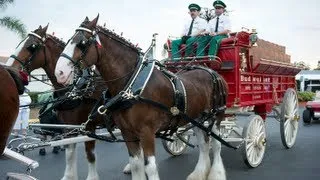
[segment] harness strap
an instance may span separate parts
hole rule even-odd
[[[64,53],[60,53],[62,54],[60,56],[65,58],[69,60],[75,65],[79,64],[77,63],[79,62],[74,61],[70,56]]]
[[[178,116],[179,115],[180,116],[184,119],[190,122],[197,127],[206,132],[207,132],[207,134],[211,136],[220,142],[224,145],[230,148],[234,149],[238,149],[238,147],[235,147],[233,146],[229,143],[224,140],[219,136],[213,132],[209,129],[207,128],[202,124],[197,121],[196,121],[188,116],[184,113],[179,112]],[[169,108],[166,106],[160,103],[138,96],[137,102],[138,101],[143,102],[145,103],[152,104],[152,105],[161,109],[165,111],[170,112]]]
[[[11,55],[10,57],[14,59],[20,63],[22,67],[23,69],[24,67],[24,62],[23,62],[15,55]]]
[[[111,137],[106,136],[98,135],[92,132],[86,132],[85,134],[89,137],[100,140],[113,143],[114,142],[139,142],[139,140],[134,140],[128,141],[121,139],[117,139],[114,135],[113,133],[111,136]]]

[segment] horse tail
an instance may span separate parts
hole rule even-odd
[[[225,117],[225,112],[227,104],[227,100],[228,92],[229,91],[227,83],[223,77],[219,74],[217,72],[217,79],[216,79],[218,86],[217,84],[218,89],[215,89],[213,93],[219,94],[217,101],[218,99],[218,101],[215,107],[216,109],[217,114],[216,115],[217,120],[216,125],[219,126],[220,126],[221,121],[223,121]],[[214,101],[213,103],[215,103]],[[216,92],[217,91],[219,92]]]
[[[17,87],[17,88],[19,95],[23,94],[25,89],[24,84],[20,75],[18,71],[12,68],[8,67],[4,68],[7,70],[13,79]]]

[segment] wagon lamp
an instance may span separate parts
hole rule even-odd
[[[258,38],[257,34],[256,29],[252,29],[252,31],[249,37],[249,38],[251,45],[251,46],[256,47],[258,46],[256,42],[258,41]]]

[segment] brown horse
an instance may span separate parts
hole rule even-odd
[[[19,94],[23,94],[24,88],[24,86],[21,80],[20,75],[18,72],[13,69],[0,65],[0,155],[2,155],[5,147],[7,139],[15,122],[18,115],[19,109]]]
[[[54,86],[55,90],[59,90],[63,87],[58,83],[54,74],[54,70],[57,61],[65,46],[65,43],[53,36],[46,33],[48,26],[42,28],[40,25],[39,28],[29,34],[27,38],[21,42],[17,48],[16,52],[12,55],[7,64],[19,69],[23,69],[29,73],[34,69],[43,68]],[[95,104],[95,98],[96,100],[105,88],[101,83],[96,86],[96,90],[93,98],[84,98],[82,102],[76,107],[72,109],[65,108],[63,106],[58,106],[57,110],[58,118],[65,124],[81,124],[87,121],[88,115]],[[77,174],[77,165],[76,158],[77,160],[76,149],[76,144],[71,144],[66,149],[66,167],[64,175],[62,179],[65,180],[73,180],[78,179]],[[99,179],[96,166],[96,158],[94,153],[95,141],[89,141],[84,143],[88,162],[88,173],[87,180],[95,180]],[[90,123],[87,129],[89,131],[94,131],[96,126],[102,122],[104,116],[97,116],[97,121]]]
[[[148,102],[152,101],[165,106],[169,108],[174,106],[174,91],[171,81],[159,70],[155,67],[150,78],[140,97],[151,101],[141,101],[131,98],[129,93],[122,97],[126,100],[129,99],[133,104],[127,108],[124,108],[112,110],[112,115],[117,125],[120,129],[127,145],[133,180],[141,180],[146,179],[145,173],[149,180],[155,180],[159,178],[155,157],[155,133],[165,130],[174,125],[181,126],[187,123],[186,119],[164,110],[153,104]],[[140,52],[130,43],[114,33],[100,26],[97,26],[98,17],[91,21],[85,20],[76,31],[70,40],[56,65],[55,74],[59,83],[66,85],[70,83],[74,73],[75,65],[89,66],[95,64],[106,82],[112,97],[119,97],[119,92],[123,93],[129,80],[137,68]],[[227,87],[225,82],[221,76],[212,71],[205,70],[202,68],[194,68],[196,69],[183,71],[178,76],[182,81],[184,85],[187,99],[186,106],[186,114],[198,122],[203,120],[202,115],[209,114],[209,112],[215,111],[215,107],[224,107],[226,102]],[[209,138],[199,127],[193,128],[199,144],[199,160],[194,170],[188,177],[188,179],[226,179],[225,171],[220,153],[221,149],[221,143],[215,139],[212,140],[213,146],[213,163],[211,169],[209,154]],[[218,113],[216,118],[210,117],[210,121],[215,121],[212,131],[218,134],[218,126],[224,115],[224,110]],[[218,83],[221,85],[219,90],[216,85]]]

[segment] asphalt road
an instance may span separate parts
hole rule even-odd
[[[320,156],[318,152],[320,151],[320,122],[314,122],[309,126],[304,126],[301,120],[299,126],[300,126],[296,143],[292,149],[288,150],[284,148],[281,142],[279,123],[272,118],[268,118],[267,121],[267,148],[265,156],[262,163],[259,167],[252,169],[248,168],[243,162],[241,154],[241,150],[234,150],[223,147],[222,156],[226,168],[228,180],[237,180],[296,180],[316,180],[320,179]],[[122,170],[128,160],[128,157],[125,145],[122,143],[109,144],[111,143],[98,142],[96,150],[98,163],[98,172],[101,180],[129,180],[131,176],[122,174]],[[189,148],[184,154],[178,157],[171,157],[163,148],[160,140],[157,140],[156,156],[161,179],[168,180],[179,180],[185,179],[193,170],[198,158],[198,149]],[[36,160],[40,163],[40,167],[33,171],[32,175],[42,180],[57,180],[62,178],[64,172],[65,162],[64,151],[57,154],[51,154],[51,148],[47,148],[47,156],[38,156],[38,150],[27,152],[25,155]],[[8,160],[0,159],[0,179],[5,179],[6,172],[24,172],[25,168],[24,166],[12,160]],[[87,165],[84,150],[84,144],[78,144],[77,148],[78,152],[78,174],[80,180],[84,180],[87,175]]]

